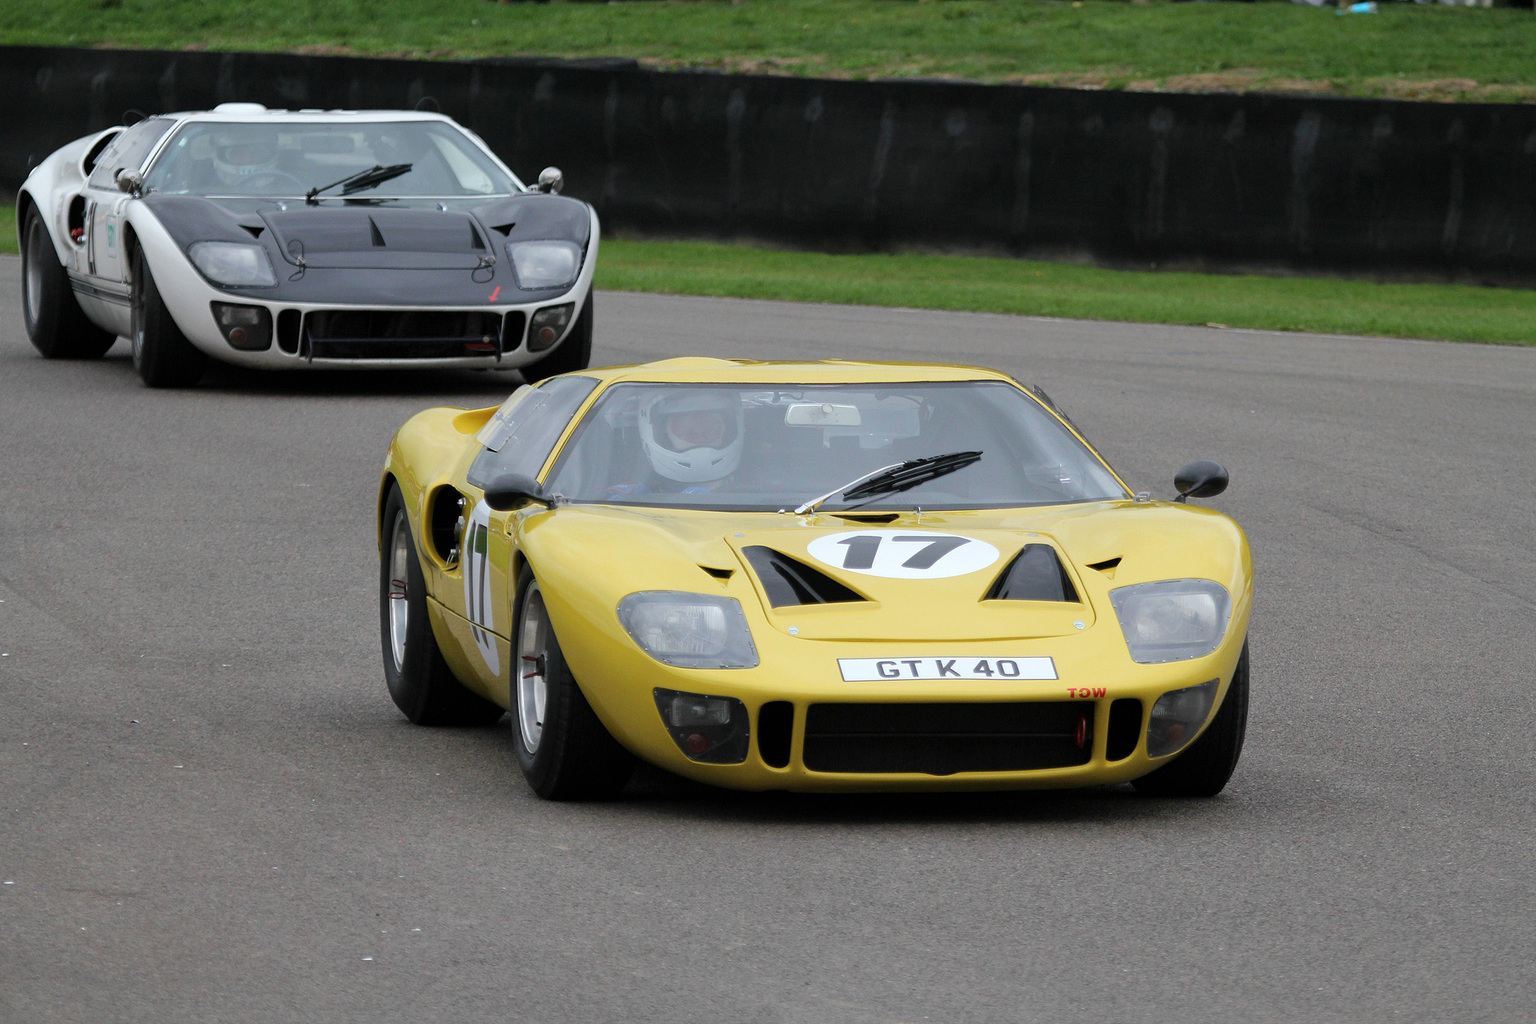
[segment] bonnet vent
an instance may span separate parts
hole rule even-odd
[[[743,552],[762,583],[772,606],[776,607],[830,603],[855,602],[866,600],[861,595],[812,567],[765,546],[745,546]]]
[[[1080,599],[1071,580],[1052,546],[1047,544],[1028,544],[994,583],[985,596],[984,600],[1017,600],[1068,602],[1079,603]]]

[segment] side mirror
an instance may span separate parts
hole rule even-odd
[[[538,191],[550,194],[558,194],[563,187],[563,173],[559,168],[551,166],[541,170],[538,180]]]
[[[115,182],[120,191],[135,196],[141,195],[143,183],[141,175],[133,170],[125,168],[118,171],[115,176]]]
[[[1229,477],[1227,470],[1221,464],[1208,460],[1198,460],[1183,467],[1176,475],[1174,480],[1175,488],[1178,492],[1177,502],[1184,503],[1188,497],[1208,497],[1220,494],[1228,487]]]
[[[532,501],[551,507],[553,502],[545,495],[541,486],[536,480],[524,474],[508,472],[492,478],[485,487],[484,500],[491,509],[498,511],[510,511]]]

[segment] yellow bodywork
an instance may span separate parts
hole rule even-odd
[[[614,738],[640,758],[680,775],[715,785],[750,790],[887,790],[1055,788],[1130,782],[1170,760],[1145,756],[1146,715],[1164,692],[1220,679],[1219,695],[1206,722],[1219,710],[1243,650],[1252,604],[1252,557],[1242,528],[1222,513],[1185,504],[1130,499],[1017,509],[903,513],[881,528],[947,531],[985,541],[1001,552],[996,564],[947,579],[901,580],[817,567],[868,600],[852,603],[771,607],[741,549],[759,543],[802,559],[814,538],[858,528],[832,514],[746,513],[591,504],[537,505],[491,514],[489,554],[500,675],[492,676],[472,640],[459,565],[446,563],[422,530],[438,489],[453,488],[473,507],[482,493],[464,478],[480,447],[474,436],[494,411],[436,408],[410,418],[391,443],[380,492],[380,506],[393,483],[402,492],[426,578],[433,631],[449,665],[464,685],[507,708],[515,584],[524,568],[536,574],[562,651],[587,700]],[[948,775],[813,772],[801,759],[806,708],[818,702],[1008,702],[1080,700],[1091,712],[1093,753],[1081,766],[1012,772],[964,772]],[[722,594],[740,601],[761,661],[756,668],[705,670],[672,667],[655,660],[637,646],[618,621],[616,606],[629,593],[666,590]],[[1110,601],[1110,589],[1137,583],[1189,578],[1212,580],[1224,586],[1233,600],[1229,625],[1222,643],[1207,657],[1162,664],[1133,662]],[[766,701],[787,701],[795,707],[789,762],[784,768],[764,764],[754,741],[743,764],[696,763],[680,751],[661,720],[652,692],[655,687],[740,699],[750,712],[755,735],[758,711]],[[993,371],[953,366],[824,362],[803,365],[681,358],[642,366],[580,372],[601,381],[581,409],[618,381],[832,383],[1010,379]],[[1057,680],[900,680],[844,682],[838,658],[956,658],[1053,658]],[[1054,545],[1082,603],[982,600],[999,569],[1029,542]],[[1140,698],[1143,710],[1142,737],[1131,755],[1110,763],[1104,756],[1110,705],[1117,698]],[[570,434],[569,427],[542,470],[547,473]]]

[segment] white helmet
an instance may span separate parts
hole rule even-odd
[[[642,444],[655,472],[668,479],[684,483],[702,483],[721,479],[734,472],[739,463],[743,444],[743,409],[736,392],[723,389],[680,389],[669,388],[643,400],[639,412],[639,427]]]
[[[260,125],[253,128],[227,130],[214,139],[213,162],[220,179],[227,185],[232,185],[247,177],[272,170],[277,163],[278,151],[275,138]]]

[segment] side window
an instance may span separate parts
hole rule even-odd
[[[483,488],[494,476],[512,471],[535,478],[575,412],[600,382],[595,378],[575,376],[552,378],[528,392],[515,394],[482,430],[479,439],[485,446],[471,466],[466,478],[471,485]]]
[[[99,157],[89,180],[90,187],[106,190],[115,189],[115,177],[118,171],[125,168],[139,169],[149,153],[174,122],[168,118],[153,118],[135,124],[117,135],[109,146]]]

